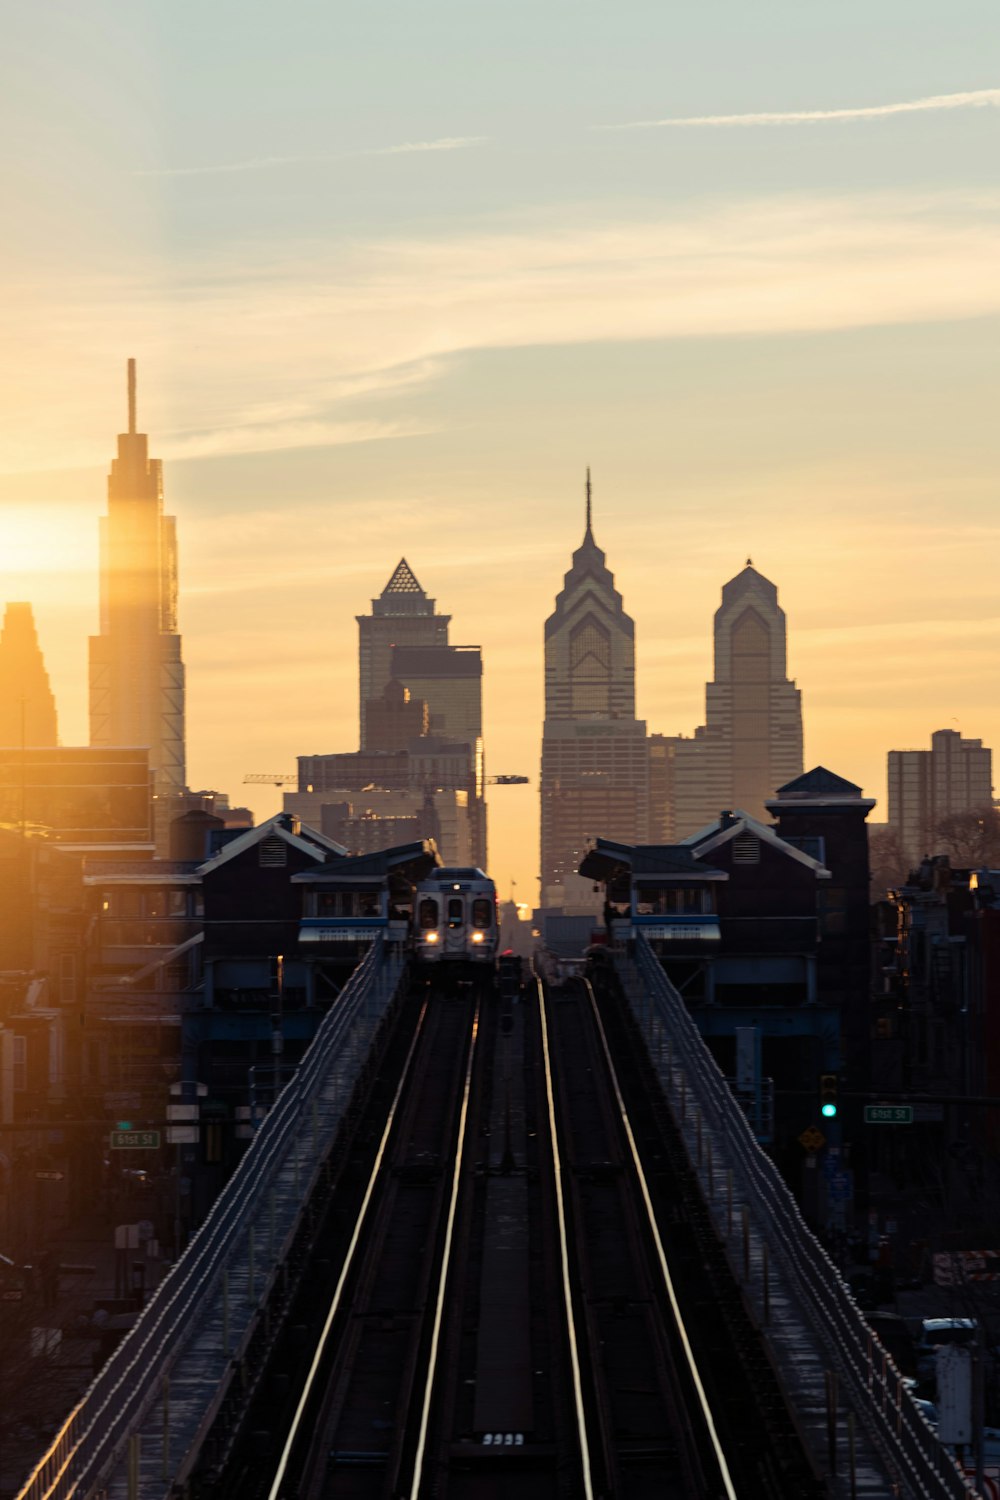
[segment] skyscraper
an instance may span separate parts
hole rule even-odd
[[[406,561],[402,557],[379,597],[372,600],[372,614],[358,616],[359,636],[360,744],[362,750],[384,748],[371,742],[367,708],[368,701],[381,699],[393,676],[392,663],[393,649],[398,646],[421,647],[447,646],[450,616],[436,613],[436,601],[426,595]]]
[[[175,519],[163,513],[162,462],[148,457],[148,437],[136,431],[136,367],[133,359],[128,360],[128,432],[120,434],[108,481],[108,513],[101,521],[100,633],[90,639],[90,737],[92,746],[148,747],[158,797],[164,799],[185,787],[185,678],[177,620],[178,571]]]
[[[978,739],[963,738],[957,730],[943,729],[932,733],[930,750],[896,750],[888,752],[888,823],[897,835],[903,853],[912,860],[934,851],[937,826],[943,818],[957,813],[982,811],[992,806],[992,752]]]
[[[585,533],[545,627],[545,702],[541,778],[541,903],[544,908],[589,909],[595,905],[591,884],[576,873],[589,838],[601,835],[626,842],[643,842],[647,836],[649,773],[645,723],[635,719],[635,629],[593,534],[590,474],[587,470]]]
[[[56,706],[37,636],[31,604],[24,602],[11,602],[6,607],[0,638],[0,746],[54,747],[58,744]]]
[[[672,739],[675,835],[683,838],[716,818],[722,809],[738,808],[759,819],[766,819],[765,800],[803,771],[801,693],[786,675],[786,617],[778,602],[777,587],[756,570],[748,558],[745,568],[723,587],[722,602],[714,621],[715,679],[706,685],[706,724],[695,731],[694,739]]]
[[[372,601],[372,614],[357,617],[359,634],[360,726],[360,761],[373,754],[406,751],[405,787],[424,799],[447,791],[460,800],[468,825],[469,859],[485,867],[487,843],[482,713],[482,652],[478,646],[450,645],[448,639],[451,616],[436,613],[436,601],[426,595],[404,557],[400,561],[380,596]],[[407,725],[413,725],[412,738],[403,738]]]

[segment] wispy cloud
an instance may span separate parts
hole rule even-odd
[[[93,369],[118,370],[123,348],[136,351],[154,387],[143,410],[163,456],[250,452],[331,443],[395,440],[440,420],[427,393],[446,360],[476,350],[673,339],[743,338],[958,320],[1000,314],[1000,194],[947,193],[763,198],[590,226],[585,208],[541,222],[536,214],[487,231],[476,226],[444,235],[259,248],[172,268],[171,273],[72,281],[40,311],[29,285],[10,287],[7,336],[35,353],[30,370],[19,367],[0,391],[8,418],[0,444],[0,473],[52,468],[51,433],[60,432],[60,465],[103,461],[107,412],[118,388],[93,389]],[[76,330],[74,359],[67,360],[65,327]],[[159,405],[155,388],[172,393],[169,410]],[[193,366],[177,352],[202,350]]]
[[[370,155],[394,155],[414,153],[461,150],[483,143],[488,139],[483,136],[470,136],[466,137],[447,137],[429,141],[409,142],[382,148],[377,148],[361,154]]]
[[[920,99],[883,104],[826,110],[792,111],[767,111],[750,113],[676,117],[631,122],[597,128],[616,131],[668,128],[778,126],[880,118],[904,114],[992,107],[1000,107],[1000,87],[924,97]]]
[[[406,142],[389,146],[326,154],[308,155],[268,155],[229,163],[138,169],[132,172],[131,176],[151,178],[186,177],[239,174],[280,167],[332,163],[373,156],[387,156],[464,150],[483,143],[488,138],[483,136],[455,136],[426,141]]]

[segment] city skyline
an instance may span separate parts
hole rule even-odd
[[[153,0],[127,10],[106,1],[57,29],[27,9],[12,16],[11,55],[20,59],[0,154],[11,224],[0,254],[9,290],[0,454],[0,600],[31,602],[67,745],[87,742],[85,638],[97,629],[97,524],[124,358],[141,363],[143,422],[166,466],[170,510],[179,523],[190,784],[239,790],[243,773],[293,770],[295,754],[353,742],[353,623],[401,555],[483,649],[485,734],[491,770],[535,775],[543,690],[539,630],[577,527],[583,469],[593,465],[597,528],[638,626],[638,716],[668,736],[701,725],[718,589],[749,557],[778,586],[789,621],[789,670],[806,702],[804,765],[831,764],[885,804],[885,755],[949,726],[1000,744],[993,683],[1000,646],[996,327],[1000,314],[995,156],[1000,113],[987,61],[998,15],[978,2],[966,27],[928,1],[850,0],[831,18],[782,0],[750,12],[734,3],[680,13],[638,2],[616,13],[551,5],[482,16],[445,1],[344,27],[312,5],[202,12]],[[490,859],[498,880],[534,890],[538,786],[505,789]],[[278,793],[255,797],[258,817],[278,807]]]
[[[499,759],[490,763],[502,773],[510,770],[516,757],[515,771],[520,772],[527,768],[531,778],[530,787],[505,787],[496,796],[504,798],[500,808],[494,801],[496,837],[496,844],[500,852],[495,858],[491,853],[491,870],[502,889],[506,889],[510,881],[514,881],[516,897],[521,900],[527,899],[525,892],[537,878],[538,842],[539,834],[537,764],[537,732],[544,719],[544,680],[542,650],[538,648],[538,676],[539,716],[536,725],[525,720],[515,725],[505,724],[497,713],[490,714],[491,680],[487,669],[484,697],[487,707],[484,739],[489,747],[492,735],[502,746],[511,744],[528,746],[519,756],[502,751]],[[858,754],[854,746],[845,753],[831,750],[827,754],[819,745],[814,751],[808,748],[816,740],[810,730],[814,692],[807,682],[808,712],[803,716],[807,748],[806,763],[833,762],[840,765],[861,761],[877,762],[872,778],[863,783],[866,794],[877,795],[878,807],[875,822],[885,821],[888,811],[885,788],[887,755],[890,749],[900,749],[904,736],[898,729],[898,723],[890,723],[888,733],[895,736],[866,757]],[[275,811],[281,794],[276,789],[272,798],[255,787],[247,797],[241,784],[243,775],[261,770],[259,766],[243,769],[238,763],[238,751],[224,746],[209,758],[210,764],[220,768],[214,776],[210,773],[200,779],[200,784],[215,784],[229,793],[231,799],[249,803],[257,813],[258,821]],[[46,640],[39,629],[39,644],[52,684],[60,719],[60,744],[67,745],[87,743],[86,731],[75,736],[64,727],[67,721],[63,711],[62,686],[50,667]],[[352,726],[349,715],[342,713],[336,730],[315,729],[317,737],[313,750],[318,753],[328,750],[334,742],[333,735],[346,734],[345,745],[357,737],[356,709]],[[909,721],[917,726],[913,731],[913,740],[917,746],[930,735],[934,712],[919,700],[909,714]],[[647,695],[644,691],[641,642],[643,621],[639,620],[635,699],[639,706]],[[649,721],[650,734],[680,734],[688,737],[693,731],[694,723],[670,725]],[[979,704],[961,725],[963,733],[989,722],[988,704]],[[705,668],[707,680],[711,681],[711,658],[713,650],[712,613],[705,621],[704,637],[708,662]],[[303,750],[303,743],[298,741],[291,752],[284,753],[280,769],[289,770],[298,754],[313,752]],[[449,571],[448,558],[437,558],[428,563],[432,571],[447,576]],[[789,631],[789,652],[793,662],[796,658],[796,623],[793,618]],[[472,612],[467,621],[467,634],[475,634],[475,604],[467,602],[467,606]],[[372,579],[363,580],[361,587],[370,595],[380,575],[376,573]],[[185,590],[182,583],[180,591],[180,623],[183,628]],[[378,564],[382,576],[399,572],[390,565]],[[586,492],[588,497],[588,537],[590,533],[590,484],[588,471]],[[293,730],[289,730],[273,738],[288,743]],[[452,576],[451,586],[462,594],[458,579]],[[578,525],[580,503],[578,482],[576,509]],[[533,622],[536,636],[540,633],[541,620]],[[705,681],[694,686],[703,695]],[[355,676],[349,694],[356,694]],[[353,665],[353,650],[350,651],[349,670]],[[85,642],[79,642],[80,651],[85,653]],[[339,647],[333,659],[342,659]],[[510,817],[512,803],[514,807],[514,818]],[[572,532],[573,521],[569,518],[568,524]],[[687,641],[684,645],[690,649],[693,643]],[[690,689],[690,684],[684,683],[685,692]],[[278,756],[272,757],[276,769]],[[608,523],[613,526],[613,518],[608,516]],[[184,520],[182,516],[180,524],[183,533]],[[183,555],[183,534],[180,548]],[[390,551],[385,554],[387,558],[394,554]],[[536,758],[530,758],[532,748]],[[842,633],[834,632],[834,639]],[[830,735],[831,744],[836,737]],[[196,758],[199,746],[195,745]],[[803,678],[796,674],[798,682]]]

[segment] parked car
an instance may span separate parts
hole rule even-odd
[[[979,1331],[976,1320],[968,1318],[924,1318],[921,1323],[920,1336],[916,1345],[916,1373],[921,1382],[934,1379],[936,1351],[940,1346],[952,1344],[965,1345],[976,1341]]]

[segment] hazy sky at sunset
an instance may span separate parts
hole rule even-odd
[[[7,9],[0,104],[5,310],[0,362],[0,600],[32,600],[67,743],[86,742],[86,638],[97,626],[97,527],[115,435],[125,424],[125,358],[139,359],[139,424],[165,463],[167,509],[179,518],[190,781],[241,796],[243,772],[294,769],[296,754],[357,747],[356,624],[402,554],[453,621],[452,640],[484,646],[488,766],[533,780],[491,797],[491,872],[535,896],[543,623],[582,531],[583,468],[594,468],[596,532],[637,625],[639,711],[653,730],[689,733],[701,721],[719,589],[747,558],[777,583],[789,620],[791,673],[803,691],[807,765],[821,761],[883,799],[886,749],[926,744],[934,727],[958,727],[999,749],[1000,377],[1000,13],[994,1],[848,0],[833,8],[789,0],[622,3],[256,3],[252,0],[51,0]]]

